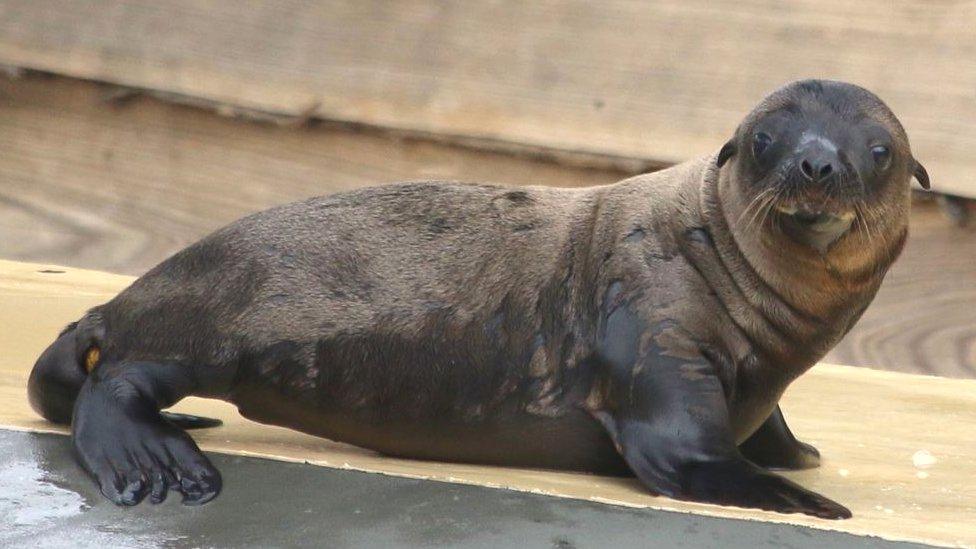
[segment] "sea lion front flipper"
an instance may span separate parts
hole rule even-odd
[[[816,448],[809,444],[797,440],[786,423],[778,404],[774,411],[753,435],[740,445],[740,450],[746,458],[756,464],[769,469],[790,470],[798,470],[818,467],[820,463],[820,453]]]
[[[222,426],[223,422],[219,419],[180,413],[163,411],[159,413],[163,418],[180,428],[190,430],[195,429],[212,428]]]
[[[639,479],[652,491],[677,499],[761,509],[786,513],[803,513],[827,519],[850,518],[850,511],[838,503],[761,468],[745,459],[734,443],[721,382],[708,362],[699,363],[660,355],[639,358],[636,366],[613,367],[615,411],[595,411],[594,416],[603,423],[624,459]]]
[[[189,436],[162,416],[159,408],[171,405],[191,391],[193,383],[182,366],[147,362],[102,363],[94,369],[82,386],[75,405],[72,422],[72,438],[80,463],[97,481],[103,494],[118,505],[135,505],[149,495],[152,502],[157,503],[163,500],[170,489],[182,492],[184,504],[194,505],[206,503],[215,497],[221,490],[221,476]]]

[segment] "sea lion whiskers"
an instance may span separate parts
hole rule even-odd
[[[773,211],[773,206],[781,200],[783,192],[784,192],[782,188],[779,188],[774,196],[769,200],[767,205],[764,211],[764,216],[759,225],[760,227],[764,225],[766,221],[766,219],[770,218],[770,215]]]
[[[866,210],[870,209],[866,205],[863,199],[858,198],[853,204],[855,212],[855,219],[862,229],[864,234],[863,238],[865,238],[870,247],[874,245],[874,239],[873,234],[870,228],[870,224],[871,224],[867,218]]]
[[[769,217],[774,205],[778,203],[783,193],[783,187],[774,187],[775,192],[765,200],[763,204],[757,212],[757,214],[761,212],[761,216],[759,220],[758,226],[763,227]],[[746,226],[746,230],[749,230],[753,223]]]
[[[775,187],[768,187],[756,195],[749,204],[738,217],[736,221],[737,225],[741,223],[744,217],[754,208],[756,209],[751,216],[749,221],[745,227],[747,231],[754,221],[760,211],[762,211],[769,203],[769,198],[777,193]]]
[[[736,224],[740,224],[743,219],[750,211],[753,207],[757,205],[763,197],[775,190],[771,188],[767,188],[762,191],[755,196],[753,198],[747,206],[740,214],[736,220]]]
[[[747,231],[760,219],[758,226],[762,227],[774,206],[778,204],[782,198],[784,189],[782,183],[786,176],[787,169],[780,167],[756,182],[756,186],[763,188],[750,202],[736,220],[736,225],[740,224],[743,219],[755,207],[748,223],[742,228]]]

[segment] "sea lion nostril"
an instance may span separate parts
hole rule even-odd
[[[806,179],[812,182],[817,182],[827,178],[834,172],[834,167],[832,161],[826,160],[804,158],[800,163],[800,171]]]
[[[810,162],[805,159],[800,164],[801,171],[808,179],[812,179],[814,175],[814,170]]]

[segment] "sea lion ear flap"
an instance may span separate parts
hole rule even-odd
[[[926,169],[922,164],[914,160],[915,166],[913,174],[916,179],[922,187],[923,189],[930,190],[930,183],[929,176]]]
[[[736,151],[736,147],[734,140],[730,140],[726,142],[719,152],[717,157],[716,164],[720,169],[728,160],[728,159],[735,155]]]

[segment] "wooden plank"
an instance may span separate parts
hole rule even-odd
[[[61,79],[0,80],[0,233],[0,257],[139,274],[177,250],[222,225],[248,213],[291,200],[380,182],[427,177],[537,184],[584,185],[607,183],[625,176],[617,172],[576,169],[540,161],[327,127],[284,128],[223,118],[210,113],[142,98],[117,107],[102,100],[108,93],[93,84]],[[976,230],[951,227],[933,203],[919,203],[912,217],[912,233],[904,254],[888,276],[875,301],[848,337],[827,357],[832,361],[903,371],[976,378],[976,330],[972,312],[976,307]]]
[[[862,84],[882,95],[902,118],[938,190],[976,197],[976,98],[976,1],[930,3],[829,0],[801,0],[786,3],[773,0],[666,0],[658,2],[561,0],[468,2],[255,0],[249,2],[121,0],[70,1],[0,0],[0,62],[70,75],[168,91],[278,113],[317,116],[405,129],[675,162],[717,149],[760,96],[788,80],[806,77],[830,77]]]

